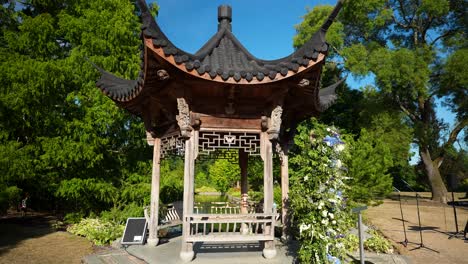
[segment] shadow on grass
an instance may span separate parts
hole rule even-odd
[[[6,217],[0,219],[0,257],[16,246],[18,244],[24,240],[40,237],[52,233],[56,231],[50,227],[50,221],[54,220],[54,218],[50,216],[42,215],[27,215],[23,217],[20,216]]]

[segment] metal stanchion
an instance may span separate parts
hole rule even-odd
[[[401,195],[399,190],[395,188],[398,192],[399,203],[401,216],[402,224],[403,225],[404,237],[405,238],[404,241],[400,242],[404,247],[407,247],[408,241],[406,232],[405,221],[403,213],[401,199]]]
[[[361,207],[357,207],[352,209],[352,212],[358,214],[358,226],[359,240],[360,258],[360,263],[363,264],[365,263],[364,250],[364,240],[363,236],[362,219],[362,215],[361,213],[362,211],[367,209],[367,206],[363,206]]]
[[[416,193],[416,201],[417,209],[418,221],[420,237],[420,242],[419,247],[418,247],[411,249],[411,251],[414,250],[421,249],[419,248],[424,248],[437,253],[441,253],[438,251],[425,246],[423,242],[422,230],[420,217],[419,202],[419,196],[417,192]]]

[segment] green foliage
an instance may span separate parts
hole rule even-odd
[[[418,1],[411,0],[397,1],[375,0],[357,0],[347,2],[339,20],[343,23],[346,47],[341,51],[345,61],[345,67],[354,74],[360,76],[373,76],[381,94],[387,97],[393,105],[398,106],[397,110],[404,114],[409,125],[413,128],[412,133],[413,141],[417,143],[424,166],[426,178],[430,183],[436,199],[444,200],[445,187],[439,174],[438,161],[443,160],[447,150],[453,145],[458,134],[468,125],[467,104],[465,99],[468,94],[467,84],[468,72],[464,66],[466,56],[466,8],[464,2],[456,0]],[[450,136],[445,140],[440,136],[447,127],[436,115],[436,98],[440,98],[456,114],[459,124],[449,132]]]
[[[275,185],[273,191],[274,198],[274,202],[276,205],[278,210],[281,209],[282,205],[282,195],[281,186]]]
[[[229,189],[229,188],[233,186],[236,181],[240,179],[240,173],[238,165],[234,164],[229,161],[225,159],[220,159],[215,161],[213,165],[209,169],[210,179],[214,182],[217,187],[216,189],[225,194]]]
[[[17,208],[19,203],[21,199],[21,196],[22,190],[20,189],[16,186],[7,186],[0,184],[0,214],[4,214],[10,208]]]
[[[359,247],[359,240],[358,236],[354,235],[355,234],[348,233],[342,240],[343,245],[347,253],[348,252],[355,252]]]
[[[215,188],[207,186],[202,186],[200,187],[195,189],[196,194],[197,193],[208,192],[217,192],[217,190]]]
[[[293,44],[295,48],[298,48],[305,44],[312,36],[315,32],[319,31],[320,28],[328,17],[334,7],[327,5],[319,5],[321,6],[316,6],[311,10],[307,8],[307,14],[302,18],[304,19],[302,23],[296,26],[296,30],[297,34],[293,37]],[[326,41],[336,48],[340,48],[343,44],[343,24],[339,22],[335,22],[330,27],[326,36]]]
[[[351,224],[351,213],[346,207],[345,196],[348,189],[345,183],[345,174],[344,165],[348,158],[346,147],[338,143],[324,142],[324,138],[340,141],[339,136],[334,128],[329,128],[313,120],[298,127],[298,134],[295,138],[296,149],[290,159],[291,169],[291,181],[290,200],[295,226],[299,228],[298,238],[302,244],[298,254],[299,260],[303,263],[326,263],[329,255],[340,258],[344,257],[346,252],[341,238],[346,234]]]
[[[100,219],[94,218],[83,218],[79,223],[72,225],[67,228],[67,231],[73,234],[85,237],[92,242],[97,245],[105,245],[110,243],[116,239],[122,236],[124,229],[124,225],[122,225]]]
[[[28,0],[18,6],[15,0],[1,6],[0,47],[0,126],[0,166],[3,176],[1,181],[17,186],[30,194],[45,207],[58,205],[59,209],[70,211],[97,211],[131,201],[144,203],[143,196],[148,194],[147,181],[136,182],[136,175],[148,176],[150,164],[139,166],[151,158],[151,151],[142,137],[145,133],[141,120],[120,109],[94,86],[99,73],[84,58],[88,58],[100,66],[125,78],[136,77],[139,67],[139,22],[134,5],[125,0],[85,1],[32,1]]]
[[[183,184],[184,172],[183,163],[180,158],[175,158],[161,161],[161,168],[160,191],[160,199],[162,203],[166,204],[182,200],[183,194]],[[149,192],[147,196],[149,198]]]
[[[231,196],[240,198],[241,196],[241,192],[239,188],[231,188],[225,193]]]
[[[351,152],[353,157],[349,162],[349,175],[352,179],[350,184],[352,187],[349,193],[351,199],[358,202],[368,203],[373,200],[383,199],[385,195],[392,191],[392,178],[388,172],[388,168],[392,166],[393,164],[391,153],[387,145],[382,142],[382,137],[376,137],[375,131],[369,132],[365,129],[362,129],[359,139],[353,143]]]
[[[112,208],[109,210],[101,212],[100,218],[98,219],[105,221],[118,224],[121,225],[125,224],[127,219],[131,217],[143,217],[144,215],[144,208],[141,206],[135,203],[131,203],[126,205],[121,209],[117,208]]]
[[[393,248],[391,244],[388,240],[375,230],[371,229],[369,231],[371,237],[364,241],[364,248],[370,251],[378,253],[384,253],[386,254],[393,253]]]
[[[75,224],[80,222],[85,216],[82,212],[71,212],[73,213],[68,213],[64,216],[63,221],[68,224]]]

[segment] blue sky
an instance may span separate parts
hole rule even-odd
[[[277,59],[288,55],[293,52],[293,37],[296,32],[294,26],[301,23],[303,15],[307,13],[307,8],[312,8],[318,5],[335,5],[338,0],[291,0],[287,1],[269,0],[182,0],[157,0],[160,9],[157,21],[163,31],[176,46],[186,51],[194,53],[217,31],[217,6],[224,4],[232,5],[232,31],[245,47],[255,56],[262,59]],[[357,89],[373,82],[372,78],[356,79],[351,76],[346,81],[351,87]],[[439,107],[438,115],[453,126],[455,116],[446,109]]]

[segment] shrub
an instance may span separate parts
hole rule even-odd
[[[217,191],[214,187],[206,186],[202,186],[200,187],[195,189],[196,194],[197,193],[208,192],[217,192]]]
[[[390,242],[384,237],[375,230],[369,229],[369,233],[373,236],[368,239],[364,241],[364,245],[365,249],[366,249],[373,252],[382,253],[393,253],[393,248]]]
[[[130,203],[123,208],[121,209],[115,208],[109,209],[111,210],[101,212],[100,218],[105,221],[121,224],[125,224],[128,217],[143,217],[144,215],[144,211],[143,207],[135,203]]]
[[[346,252],[352,252],[356,251],[359,247],[359,237],[353,234],[348,234],[348,235],[341,239]]]
[[[97,245],[104,245],[108,244],[123,235],[124,225],[117,224],[112,222],[96,218],[84,218],[79,223],[71,225],[67,229],[67,231],[73,234],[85,237],[92,242]]]
[[[293,216],[294,226],[299,227],[298,236],[301,245],[297,256],[302,263],[327,263],[336,258],[345,258],[346,251],[343,240],[351,225],[351,213],[347,207],[345,195],[347,191],[344,162],[347,157],[347,151],[336,129],[326,127],[313,119],[311,126],[313,130],[304,125],[298,127],[299,134],[294,138],[297,148],[290,159],[291,165],[291,185],[290,200]]]
[[[0,214],[6,213],[7,209],[13,207],[17,207],[19,203],[21,198],[21,194],[22,190],[16,186],[8,186],[0,185]]]
[[[68,224],[72,224],[79,223],[84,216],[84,213],[80,212],[75,212],[71,213],[67,213],[64,218],[63,221]]]

